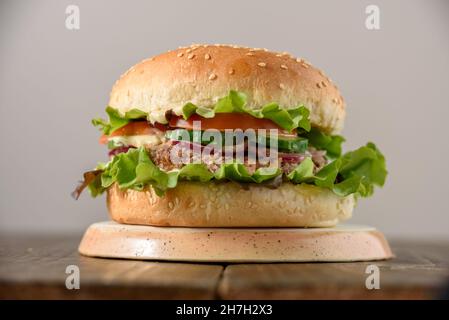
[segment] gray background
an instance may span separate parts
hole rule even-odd
[[[194,43],[231,43],[289,52],[305,58],[324,70],[339,86],[347,101],[348,115],[344,134],[347,138],[346,149],[355,148],[372,139],[386,154],[390,173],[386,186],[372,198],[360,200],[352,222],[374,225],[391,237],[406,236],[416,238],[449,238],[448,147],[447,135],[449,80],[449,3],[445,1],[226,1],[0,1],[0,118],[1,123],[0,192],[0,232],[81,232],[92,222],[108,219],[103,199],[92,199],[85,193],[77,203],[69,195],[83,171],[106,159],[106,149],[98,144],[99,132],[89,124],[92,117],[103,116],[111,85],[127,68],[145,58],[179,46]],[[376,3],[381,9],[381,30],[369,32],[365,27],[365,6]],[[71,32],[65,28],[65,9],[68,4],[78,4],[81,12],[81,30]]]

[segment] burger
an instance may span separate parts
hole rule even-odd
[[[330,227],[351,217],[357,198],[372,196],[375,186],[383,186],[387,175],[385,158],[375,144],[369,143],[353,151],[342,153],[342,143],[346,140],[340,135],[345,119],[345,102],[337,87],[323,72],[304,60],[285,53],[271,52],[267,50],[225,45],[194,45],[179,48],[145,60],[130,68],[113,86],[106,112],[109,119],[93,119],[93,124],[102,130],[100,142],[109,148],[109,161],[84,174],[84,179],[73,193],[77,199],[86,186],[94,197],[106,193],[107,206],[112,219],[119,223],[158,226],[223,227]],[[257,148],[270,150],[265,154],[270,161],[262,161],[257,152],[252,152]],[[246,133],[263,132],[255,137]],[[238,139],[237,133],[243,134],[243,139]]]

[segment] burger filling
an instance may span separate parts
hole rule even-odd
[[[176,187],[179,180],[207,182],[213,180],[221,182],[236,181],[244,185],[249,183],[275,187],[281,183],[312,184],[330,189],[341,197],[353,194],[360,196],[372,195],[374,185],[383,186],[386,176],[385,159],[375,145],[370,143],[354,151],[343,154],[341,148],[344,138],[338,135],[329,135],[310,125],[308,109],[302,106],[292,109],[284,109],[273,103],[256,110],[246,110],[246,96],[242,93],[231,91],[229,95],[219,100],[216,105],[208,108],[187,104],[179,114],[167,113],[165,123],[152,121],[149,115],[136,109],[130,111],[123,115],[113,108],[107,107],[109,121],[99,119],[93,120],[94,125],[101,126],[103,134],[99,141],[109,147],[109,161],[84,174],[84,180],[74,192],[76,198],[86,186],[94,196],[100,194],[116,182],[120,188],[140,190],[151,187],[162,197],[168,189]],[[232,132],[242,133],[250,131],[258,134],[245,136],[240,140],[228,134]],[[257,151],[263,149],[266,157],[262,159]]]

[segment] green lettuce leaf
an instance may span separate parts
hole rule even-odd
[[[108,163],[99,165],[96,170],[102,170],[103,172],[91,182],[88,186],[93,197],[101,194],[114,183],[117,183],[120,188],[125,189],[143,190],[145,186],[151,185],[154,189],[157,195],[162,196],[167,189],[176,187],[178,180],[182,180],[207,182],[213,179],[222,180],[230,180],[234,181],[259,183],[264,182],[278,176],[281,172],[279,168],[259,168],[251,175],[244,166],[236,163],[222,164],[220,168],[215,174],[209,171],[207,167],[203,164],[187,164],[179,170],[175,170],[168,172],[160,170],[151,160],[143,147],[136,149],[130,149],[125,153],[121,153],[117,155]]]
[[[332,190],[334,193],[340,196],[346,196],[350,194],[354,194],[367,196],[366,193],[366,189],[364,185],[362,182],[365,178],[362,176],[355,176],[333,185]]]
[[[195,113],[204,118],[213,118],[216,113],[230,113],[234,112],[243,113],[247,113],[257,118],[261,118],[270,119],[282,128],[289,131],[298,128],[308,131],[311,129],[309,118],[309,110],[304,106],[299,106],[295,108],[287,110],[274,103],[268,104],[257,110],[251,110],[246,108],[247,98],[244,93],[231,90],[227,96],[219,99],[215,105],[210,107],[198,106],[192,103],[185,104],[182,109],[182,115],[184,119],[187,119]],[[133,109],[122,115],[115,109],[109,106],[105,109],[110,121],[99,118],[91,120],[93,125],[100,127],[104,134],[108,135],[114,131],[124,126],[133,120],[147,118],[148,114],[137,109]]]
[[[110,187],[113,183],[117,183],[120,188],[129,188],[137,190],[141,190],[147,185],[152,185],[155,191],[159,195],[163,195],[167,189],[169,184],[169,175],[165,172],[159,169],[150,159],[144,148],[140,148],[138,149],[131,149],[127,152],[118,154],[107,164],[103,166],[103,172],[101,175],[101,186],[96,186],[95,191],[96,194],[101,194],[106,188]]]
[[[316,128],[312,128],[309,132],[302,133],[301,135],[309,140],[309,144],[319,150],[326,150],[326,154],[329,159],[335,159],[341,156],[342,150],[342,143],[346,140],[342,136],[338,135],[331,136],[326,134],[322,132]]]
[[[311,128],[309,117],[309,110],[303,106],[299,106],[289,110],[282,108],[276,103],[270,103],[257,110],[253,110],[246,108],[247,98],[244,93],[231,90],[228,96],[221,98],[217,102],[212,108],[198,107],[191,103],[186,104],[183,108],[182,113],[183,116],[186,120],[195,113],[206,118],[213,118],[216,113],[247,113],[257,118],[270,119],[283,129],[290,131],[297,128],[301,128],[308,132]]]
[[[177,173],[177,177],[181,179],[192,181],[208,182],[209,181],[214,177],[214,174],[210,171],[208,169],[204,164],[187,164],[187,165],[181,168]]]
[[[326,188],[333,189],[333,188],[335,182],[341,166],[341,159],[337,159],[332,162],[328,164],[317,173],[314,177],[313,181],[315,185]]]
[[[350,194],[355,194],[362,197],[367,197],[373,194],[375,185],[380,187],[384,185],[387,174],[385,159],[382,154],[373,143],[368,143],[367,145],[346,153],[341,157],[328,164],[314,175],[312,174],[313,168],[310,161],[305,160],[286,177],[294,183],[311,183],[321,187],[330,189],[336,194],[340,196],[346,196]]]
[[[114,183],[123,189],[130,188],[136,190],[142,190],[149,185],[153,187],[157,195],[162,196],[169,188],[175,188],[179,180],[207,182],[213,179],[218,180],[228,180],[246,183],[264,183],[281,178],[281,169],[276,167],[258,168],[252,175],[242,163],[223,163],[215,173],[210,172],[204,164],[188,164],[179,170],[167,172],[160,169],[152,162],[146,150],[142,147],[137,149],[131,149],[127,152],[118,154],[109,162],[105,164],[99,164],[94,174],[89,174],[89,181],[88,188],[93,196],[98,196]],[[373,143],[368,143],[367,145],[347,153],[328,164],[314,175],[313,170],[313,161],[308,157],[290,173],[285,178],[296,184],[303,183],[312,184],[329,189],[339,196],[345,196],[352,194],[363,197],[367,197],[373,194],[374,187],[384,185],[387,174],[385,158]]]
[[[296,184],[302,183],[308,181],[314,177],[313,172],[314,166],[313,162],[311,158],[306,158],[291,172],[287,175],[287,178],[291,181]]]
[[[342,179],[341,183],[351,179],[353,187],[358,186],[356,193],[363,197],[371,196],[374,190],[374,186],[382,187],[385,182],[387,174],[385,157],[375,145],[376,144],[370,142],[366,145],[354,151],[348,152],[341,157],[342,164],[339,173]]]
[[[246,182],[261,183],[276,177],[276,176],[280,175],[281,171],[279,168],[270,167],[264,168],[259,168],[252,174],[250,174],[244,165],[239,163],[226,163],[221,165],[219,169],[215,173],[214,178],[218,180],[228,180],[240,182]]]
[[[109,121],[99,118],[92,120],[92,124],[98,127],[102,130],[104,134],[108,135],[113,132],[129,123],[130,121],[138,119],[143,119],[147,117],[146,113],[137,109],[133,109],[125,113],[123,117],[117,110],[113,108],[108,106],[106,110],[107,115],[108,113]]]

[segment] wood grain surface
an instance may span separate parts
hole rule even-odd
[[[174,263],[130,260],[100,259],[80,256],[76,250],[81,237],[3,236],[0,239],[0,299],[199,299],[425,299],[436,298],[449,278],[449,243],[440,242],[393,241],[392,247],[396,256],[394,260],[357,263],[303,263],[235,264],[227,265],[215,264]],[[369,290],[365,288],[366,267],[371,264],[377,265],[380,270],[380,290]],[[68,290],[65,286],[66,275],[65,270],[68,265],[77,265],[80,270],[80,280],[81,286],[79,290]]]

